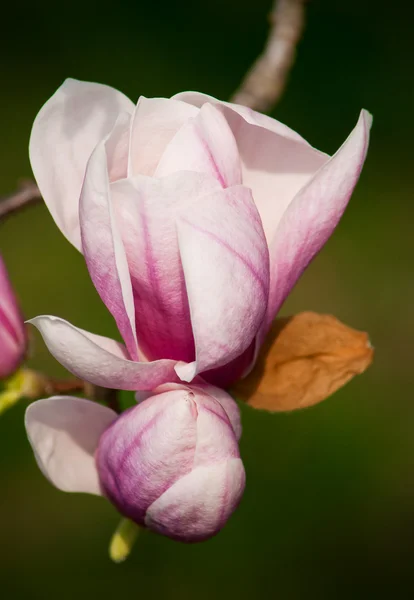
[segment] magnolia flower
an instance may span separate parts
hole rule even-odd
[[[72,373],[99,386],[131,390],[150,390],[166,382],[191,381],[198,375],[213,384],[226,387],[250,371],[275,315],[302,272],[331,235],[341,217],[359,177],[366,154],[371,118],[363,110],[355,128],[333,158],[313,148],[302,137],[278,121],[238,105],[226,103],[200,93],[181,93],[170,99],[141,97],[136,106],[120,92],[103,85],[67,80],[43,107],[35,120],[30,141],[31,164],[44,200],[61,231],[84,256],[95,287],[114,318],[126,345],[80,330],[58,317],[42,316],[33,320],[53,355]]]
[[[0,379],[6,379],[15,372],[23,360],[26,350],[26,334],[23,319],[18,306],[16,298],[9,280],[4,262],[0,256]]]
[[[203,540],[217,533],[223,526],[238,504],[244,489],[245,475],[239,452],[237,441],[241,433],[240,419],[237,405],[225,392],[212,386],[200,385],[185,386],[173,384],[119,416],[109,408],[80,398],[56,397],[38,401],[29,406],[26,413],[26,428],[38,463],[45,476],[57,487],[65,491],[104,494],[123,515],[141,525],[178,540],[192,542]]]

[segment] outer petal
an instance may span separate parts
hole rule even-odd
[[[178,240],[189,300],[196,350],[196,361],[189,365],[176,366],[176,370],[182,380],[191,381],[196,374],[226,364],[239,355],[250,345],[262,322],[266,311],[269,288],[269,273],[268,250],[260,219],[251,196],[251,191],[241,186],[223,190],[209,198],[208,202],[200,203],[184,216],[177,219]]]
[[[42,108],[36,118],[32,130],[29,148],[32,169],[44,199],[57,225],[70,242],[80,250],[81,246],[78,213],[79,198],[87,162],[93,149],[111,131],[120,112],[132,113],[134,109],[133,103],[121,93],[109,86],[67,79]]]
[[[113,212],[110,193],[106,146],[111,144],[112,139],[125,124],[125,119],[118,121],[110,137],[97,145],[88,163],[80,200],[79,211],[83,252],[93,282],[103,301],[113,316],[124,339],[132,359],[138,359],[135,323],[135,311],[130,274],[122,241]]]
[[[140,347],[149,359],[167,358],[186,361],[194,360],[194,343],[187,294],[178,246],[175,222],[177,214],[191,212],[193,206],[208,205],[210,195],[215,193],[221,187],[217,181],[203,174],[182,172],[161,179],[139,176],[114,183],[111,187],[112,197],[124,243],[132,282],[136,315],[136,324]]]
[[[220,402],[208,394],[204,393],[200,395],[196,394],[194,398],[197,406],[198,417],[197,418],[197,444],[193,461],[194,468],[211,465],[217,463],[240,457],[238,445],[233,427],[227,414]],[[197,387],[193,391],[198,392]]]
[[[25,420],[26,430],[38,464],[44,475],[59,489],[70,492],[85,492],[100,495],[101,493],[97,470],[95,463],[95,454],[102,432],[117,418],[117,414],[112,410],[104,406],[76,397],[57,397],[41,400],[30,405],[26,411]]]
[[[152,176],[166,147],[176,133],[187,120],[197,115],[198,109],[186,103],[175,100],[160,98],[148,99],[140,96],[134,115],[131,128],[129,159],[129,176],[140,174]]]
[[[242,183],[241,166],[236,142],[233,134],[225,118],[220,111],[211,104],[205,103],[197,116],[189,120],[179,131],[167,147],[161,159],[155,172],[155,177],[163,177],[178,171],[192,171],[209,174],[217,180],[222,187],[228,187]]]
[[[168,489],[163,495],[150,506],[147,512],[145,522],[148,527],[170,537],[183,541],[194,542],[206,539],[217,533],[224,525],[239,503],[244,489],[245,481],[245,474],[242,462],[238,457],[224,462],[194,469],[191,473],[183,477]]]
[[[121,513],[144,525],[145,511],[170,486],[181,477],[190,472],[193,466],[197,434],[196,424],[197,412],[193,393],[184,389],[179,389],[154,396],[122,414],[118,420],[104,434],[101,439],[97,456],[97,463],[102,486],[109,499],[117,506]]]
[[[239,440],[242,433],[242,429],[240,411],[234,399],[226,392],[222,389],[204,382],[200,379],[200,384],[197,379],[195,383],[191,383],[191,389],[196,392],[199,391],[209,395],[212,398],[219,403],[224,410],[232,426],[237,440]],[[209,408],[207,404],[205,408]]]
[[[313,148],[295,132],[276,120],[241,106],[218,101],[208,96],[194,93],[179,94],[176,98],[201,106],[206,102],[215,102],[225,116],[235,136],[242,163],[242,171],[243,185],[252,188],[254,199],[260,214],[267,239],[271,241],[285,211],[296,194],[328,159],[327,155]]]
[[[203,397],[208,396],[214,401],[218,402],[224,410],[231,424],[237,440],[241,438],[242,429],[240,411],[236,402],[229,394],[222,389],[208,383],[201,377],[197,377],[191,384],[186,384],[182,382],[178,383],[168,383],[159,387],[154,393],[160,394],[168,391],[185,390],[199,394],[203,394]],[[136,397],[136,401],[141,402],[148,398],[151,394],[137,392]]]
[[[5,378],[12,374],[19,365],[24,355],[26,348],[26,335],[22,316],[13,290],[9,279],[3,259],[0,256],[0,379]]]
[[[306,267],[327,241],[337,225],[345,209],[357,182],[366,156],[372,119],[367,111],[362,111],[357,125],[341,148],[297,195],[286,212],[270,245],[271,265],[271,276],[270,295],[266,321],[262,327],[262,339],[284,300]]]
[[[175,361],[167,360],[162,360],[151,362],[134,362],[126,359],[126,349],[112,340],[91,334],[75,327],[66,321],[53,316],[40,316],[28,321],[38,328],[49,350],[56,359],[71,372],[82,379],[103,387],[127,390],[150,390],[169,381],[177,380],[174,370]]]
[[[200,108],[206,103],[216,104],[222,107],[227,107],[242,116],[246,122],[267,129],[285,137],[302,143],[309,146],[308,142],[297,133],[282,123],[268,116],[253,110],[248,107],[232,103],[221,101],[207,94],[190,91],[178,93],[171,98],[173,99],[188,103],[196,107]]]

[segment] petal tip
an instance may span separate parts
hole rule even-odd
[[[185,363],[177,364],[174,368],[177,375],[182,381],[187,382],[191,382],[197,374],[197,369],[196,362],[191,363]]]

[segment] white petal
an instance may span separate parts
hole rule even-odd
[[[79,199],[87,162],[94,148],[111,130],[120,112],[132,113],[134,109],[133,103],[119,91],[104,85],[68,79],[46,103],[37,115],[32,129],[29,147],[31,165],[42,195],[56,223],[62,232],[73,245],[81,251],[81,245],[78,212]]]
[[[167,360],[161,360],[150,362],[135,362],[127,359],[125,349],[122,345],[110,340],[92,334],[77,328],[62,319],[51,316],[40,316],[28,321],[38,328],[49,350],[54,357],[73,374],[86,381],[103,387],[127,390],[150,390],[169,381],[178,381],[173,368],[177,361]]]
[[[28,437],[34,452],[38,464],[44,475],[59,489],[69,492],[83,492],[100,495],[101,491],[94,455],[101,435],[110,424],[117,418],[117,414],[109,408],[81,398],[56,396],[48,399],[40,400],[30,405],[26,411],[25,422]]]

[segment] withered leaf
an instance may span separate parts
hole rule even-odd
[[[345,384],[355,375],[364,372],[373,360],[373,350],[366,333],[355,330],[345,325],[331,315],[322,315],[312,312],[304,312],[294,316],[278,319],[274,323],[264,343],[253,371],[245,378],[233,385],[230,391],[237,399],[244,401],[253,407],[270,411],[288,411],[311,406],[325,399]]]

